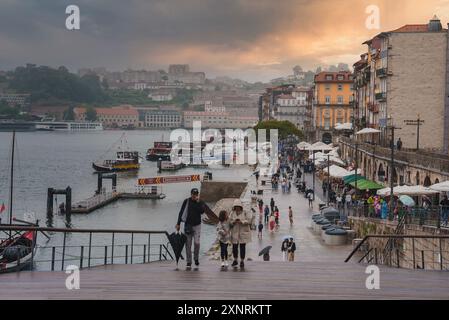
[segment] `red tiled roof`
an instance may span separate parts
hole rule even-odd
[[[291,95],[281,94],[283,95],[278,96],[278,99],[296,99]]]
[[[409,25],[405,25],[398,29],[391,31],[392,32],[427,32],[429,31],[428,26],[427,24],[407,24]]]
[[[187,116],[227,116],[228,114],[229,113],[223,112],[213,112],[195,111],[184,111],[184,115]]]
[[[345,72],[322,72],[316,75],[315,76],[315,82],[337,82],[335,83],[342,82],[354,82],[348,77],[352,76],[352,73],[347,71],[343,71]],[[328,80],[327,81],[326,76],[331,75],[333,76],[333,80]],[[340,76],[343,75],[344,80],[338,80],[338,76]]]

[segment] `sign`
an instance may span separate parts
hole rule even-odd
[[[162,177],[144,178],[138,179],[138,185],[142,186],[143,185],[153,185],[157,184],[176,183],[195,182],[199,182],[200,180],[200,175],[187,175],[185,176],[168,176]]]

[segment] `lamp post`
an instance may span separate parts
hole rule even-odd
[[[313,189],[313,201],[315,201],[315,154],[313,150],[312,149],[313,155],[312,172]]]
[[[390,169],[390,177],[389,175],[390,181],[390,218],[393,213],[394,207],[394,170],[395,172],[394,163],[394,137],[395,129],[401,129],[394,126],[393,121],[392,123],[392,119],[390,116],[390,126],[386,128],[391,129],[391,137],[390,146],[391,150]]]
[[[330,198],[330,155],[329,152],[327,156],[328,158],[328,177],[327,194],[327,206],[329,206]]]

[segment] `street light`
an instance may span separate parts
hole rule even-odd
[[[328,159],[328,177],[327,194],[327,206],[329,206],[330,198],[330,155],[329,152],[327,155]]]

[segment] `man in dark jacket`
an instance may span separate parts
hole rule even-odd
[[[447,195],[444,195],[444,197],[442,201],[440,202],[442,215],[443,225],[446,226],[448,225],[449,209],[449,200]]]
[[[290,238],[287,244],[287,247],[288,261],[292,262],[294,261],[294,257],[296,249],[296,245],[293,239],[294,238]]]
[[[191,268],[192,262],[192,252],[191,248],[193,239],[194,245],[194,255],[195,265],[199,266],[200,235],[201,231],[201,215],[205,213],[205,203],[199,200],[199,190],[195,188],[191,190],[191,197],[184,200],[179,213],[177,222],[176,226],[176,230],[180,231],[180,226],[181,222],[184,222],[184,231],[187,237],[186,244],[186,250],[187,268]]]

